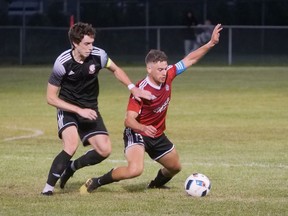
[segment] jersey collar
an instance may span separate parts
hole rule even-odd
[[[160,86],[156,85],[150,81],[149,77],[147,76],[145,79],[148,84],[155,89],[160,90],[162,85],[162,83]]]

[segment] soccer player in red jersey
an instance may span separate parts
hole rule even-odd
[[[84,185],[80,189],[81,192],[91,192],[101,186],[122,180],[136,177],[142,174],[144,167],[144,155],[146,151],[151,158],[159,163],[163,166],[158,172],[157,176],[149,183],[148,188],[168,188],[164,185],[175,175],[181,170],[181,166],[178,154],[174,145],[165,135],[165,122],[167,111],[171,98],[172,83],[175,77],[197,62],[213,47],[219,42],[220,32],[222,28],[220,23],[214,27],[210,41],[196,50],[188,54],[184,59],[173,65],[168,66],[166,54],[159,50],[151,50],[147,55],[145,59],[146,67],[148,73],[147,77],[136,84],[138,88],[150,91],[153,95],[152,100],[148,100],[136,101],[132,94],[130,96],[125,121],[124,140],[126,161],[128,162],[127,166],[116,167],[100,177],[88,179]]]

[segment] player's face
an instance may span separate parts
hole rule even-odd
[[[147,65],[148,76],[149,76],[151,82],[152,82],[157,85],[159,85],[165,82],[166,78],[168,63],[167,65],[167,61],[161,61],[163,62],[158,61],[157,63],[151,63]]]
[[[94,38],[87,35],[84,35],[84,36],[80,43],[78,44],[76,44],[74,43],[75,50],[78,55],[81,59],[84,59],[88,57],[92,51],[93,47]]]

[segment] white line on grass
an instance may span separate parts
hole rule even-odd
[[[202,166],[208,166],[212,167],[215,166],[220,167],[218,166],[225,167],[251,167],[268,168],[277,168],[288,169],[288,165],[282,164],[274,164],[276,165],[270,164],[265,164],[252,162],[250,163],[238,164],[220,163],[208,163],[194,162],[196,163],[190,162],[185,162],[181,164],[187,166],[199,165]],[[109,162],[114,163],[127,163],[126,160],[116,160],[108,159]],[[145,160],[145,163],[156,163],[155,161],[151,161]]]
[[[212,163],[194,162],[185,162],[181,164],[184,166],[193,166],[197,165],[200,166],[219,167],[252,167],[268,169],[267,168],[273,169],[277,168],[278,169],[288,169],[288,165],[284,164],[265,164],[252,162],[250,163],[239,164],[219,163]],[[2,159],[24,160],[22,159],[29,160],[35,160],[35,157],[25,156],[6,155],[2,157],[4,158]],[[119,164],[127,163],[126,160],[106,159],[108,160],[104,160],[113,164]],[[157,164],[157,162],[150,160],[145,160],[144,163],[153,164]],[[47,157],[49,158],[44,158],[50,161],[54,159],[55,158]]]
[[[4,139],[4,141],[10,141],[22,139],[32,138],[43,135],[44,133],[44,132],[38,129],[28,128],[24,128],[12,127],[14,128],[10,127],[7,127],[8,129],[19,130],[25,131],[32,132],[32,134],[20,136],[9,137]]]

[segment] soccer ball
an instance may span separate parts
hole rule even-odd
[[[185,182],[185,189],[188,195],[192,196],[193,197],[202,197],[208,195],[211,189],[211,183],[208,177],[203,174],[199,173],[194,173],[187,178]]]

